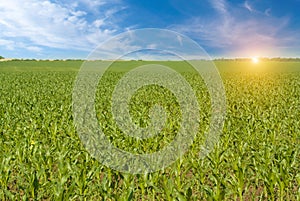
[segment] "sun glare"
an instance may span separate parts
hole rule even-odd
[[[259,59],[257,57],[253,57],[252,60],[253,63],[255,64],[259,63]]]

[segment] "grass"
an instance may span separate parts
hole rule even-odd
[[[300,62],[262,62],[256,65],[248,62],[222,61],[216,62],[225,86],[227,98],[227,114],[222,136],[215,148],[206,158],[200,160],[198,155],[203,139],[203,135],[209,124],[209,96],[201,78],[195,75],[185,64],[178,62],[159,62],[162,64],[172,66],[186,78],[195,90],[200,105],[201,125],[196,139],[186,154],[169,167],[154,173],[139,175],[133,175],[117,172],[103,165],[92,157],[84,148],[75,130],[72,113],[72,92],[77,73],[82,61],[12,61],[8,62],[0,62],[0,144],[0,200],[181,200],[300,200],[300,157],[299,150],[300,136],[299,109],[300,91]],[[142,127],[149,124],[148,113],[150,106],[158,102],[165,106],[169,117],[162,133],[157,136],[141,142],[124,134],[116,125],[110,112],[110,98],[114,85],[124,74],[124,69],[153,62],[132,61],[115,63],[113,69],[105,74],[96,95],[96,108],[99,124],[113,144],[122,149],[135,153],[147,153],[156,151],[167,145],[174,137],[179,127],[180,110],[174,96],[166,89],[151,86],[140,89],[132,98],[130,107],[133,120]]]

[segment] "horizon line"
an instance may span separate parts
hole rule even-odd
[[[154,60],[134,59],[116,59],[118,60],[110,59],[87,59],[73,58],[55,59],[51,59],[25,58],[4,58],[0,59],[0,61],[219,61],[226,60],[230,61],[234,60],[238,61],[249,60],[253,59],[253,57],[215,57],[217,58],[205,59],[199,59],[179,60],[170,59],[172,60],[165,59],[165,60],[160,59]],[[300,57],[254,57],[263,61],[281,60],[299,60],[300,62]]]

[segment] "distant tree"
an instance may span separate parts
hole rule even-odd
[[[4,59],[4,57],[2,56],[0,56],[0,59]]]

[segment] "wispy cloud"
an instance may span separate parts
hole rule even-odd
[[[184,33],[198,40],[202,45],[221,50],[229,55],[242,56],[250,56],[253,54],[258,54],[267,56],[272,55],[277,55],[280,53],[281,47],[288,43],[283,37],[293,38],[290,40],[295,42],[295,34],[289,33],[285,31],[290,21],[289,17],[280,17],[266,16],[265,14],[257,12],[254,16],[246,13],[240,14],[246,11],[254,12],[256,10],[246,1],[243,8],[229,4],[223,0],[211,0],[211,5],[216,11],[216,17],[207,19],[200,17],[194,17],[181,24],[169,26],[174,30]],[[240,18],[242,14],[244,18]],[[265,11],[269,14],[270,11]]]
[[[265,15],[269,17],[270,15],[271,17],[271,13],[272,9],[271,8],[267,8],[264,12]]]
[[[227,8],[226,1],[224,0],[211,0],[210,2],[213,8],[217,9],[216,10],[222,14],[227,14]]]
[[[254,10],[251,5],[250,5],[248,1],[245,1],[244,4],[244,6],[248,11],[253,12]]]

